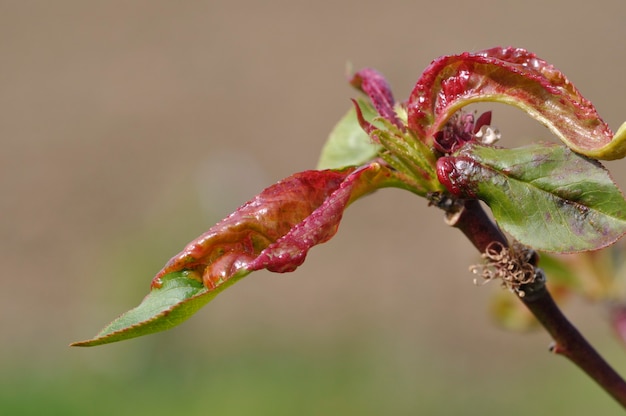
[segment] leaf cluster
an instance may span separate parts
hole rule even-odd
[[[318,169],[297,173],[269,187],[189,244],[169,261],[153,279],[150,292],[139,306],[120,316],[91,339],[71,344],[77,346],[90,346],[114,342],[168,329],[184,321],[224,289],[256,270],[265,269],[280,273],[293,271],[303,262],[310,248],[329,240],[336,233],[344,212],[351,203],[382,187],[402,188],[422,197],[443,196],[450,200],[481,200],[489,206],[499,227],[522,244],[538,250],[560,253],[588,252],[613,244],[626,232],[626,200],[598,159],[617,159],[626,156],[626,123],[614,134],[592,106],[559,70],[526,50],[499,47],[477,52],[439,57],[425,69],[406,102],[396,102],[387,81],[377,71],[367,68],[355,73],[350,82],[370,100],[359,99],[332,131],[322,153]],[[537,143],[512,150],[494,144],[499,135],[490,123],[491,113],[476,118],[462,109],[472,103],[485,101],[505,103],[519,108],[544,125],[560,140],[561,144]]]

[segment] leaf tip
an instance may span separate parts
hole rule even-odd
[[[623,159],[626,155],[626,122],[624,122],[618,129],[609,143],[598,150],[599,154],[599,159],[608,160],[614,160]]]

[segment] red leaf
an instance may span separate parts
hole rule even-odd
[[[394,172],[378,163],[372,163],[360,168],[349,168],[342,170],[306,171],[291,176],[266,189],[232,214],[190,243],[177,255],[173,257],[153,279],[152,286],[159,287],[161,277],[175,271],[188,270],[200,273],[205,287],[212,289],[220,285],[242,269],[252,271],[265,268],[275,272],[289,272],[295,270],[304,260],[310,248],[331,238],[336,232],[344,210],[354,200],[380,187],[397,186],[399,182]]]
[[[374,142],[380,144],[379,139],[371,133],[377,128],[373,124],[366,120],[363,115],[363,112],[357,100],[352,99],[353,104],[355,109],[357,120],[360,126],[365,133],[367,133]]]
[[[497,47],[480,52],[440,57],[428,66],[412,91],[407,106],[409,128],[431,144],[435,133],[443,128],[446,121],[460,108],[473,102],[484,101],[495,101],[517,106],[545,125],[572,150],[591,157],[610,159],[622,157],[626,150],[624,143],[608,145],[613,138],[613,132],[601,118],[591,103],[582,96],[563,74],[551,65],[523,49]]]
[[[384,77],[376,70],[370,68],[366,68],[357,72],[350,81],[351,85],[367,94],[375,108],[381,116],[391,122],[399,128],[404,131],[404,126],[396,115],[394,108],[395,101],[390,87]]]

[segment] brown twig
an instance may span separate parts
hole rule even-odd
[[[626,409],[626,383],[622,378],[600,355],[589,343],[569,320],[563,314],[545,287],[539,291],[533,297],[521,298],[523,302],[552,337],[554,342],[550,349],[554,353],[564,356],[574,363],[596,382]]]
[[[518,293],[518,297],[528,308],[536,318],[552,337],[554,341],[551,351],[567,358],[581,369],[594,380],[611,396],[626,409],[626,382],[597,352],[563,314],[554,301],[544,283],[546,278],[541,278],[523,287],[523,296]],[[498,242],[497,246],[505,250],[508,246],[508,242],[505,236],[487,215],[477,200],[461,200],[453,203],[434,203],[446,211],[446,220],[449,225],[461,230],[480,252],[484,253],[493,242]],[[543,273],[540,269],[536,269],[539,274]]]

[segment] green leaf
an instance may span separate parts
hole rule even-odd
[[[500,227],[522,243],[539,250],[566,253],[598,249],[613,243],[626,232],[626,201],[604,167],[598,162],[575,153],[564,146],[552,144],[537,144],[515,149],[502,149],[472,143],[464,147],[455,155],[438,159],[438,179],[453,193],[459,196],[477,198],[487,203]]]
[[[317,169],[334,169],[360,165],[369,161],[375,157],[381,146],[373,142],[367,134],[362,129],[358,121],[355,108],[353,106],[336,125],[330,134],[322,150]],[[358,100],[359,105],[364,116],[370,121],[379,115],[376,112],[370,104],[363,100]]]
[[[104,328],[93,338],[88,340],[72,343],[71,346],[95,346],[129,339],[170,329],[186,320],[225,288],[231,285],[250,272],[243,270],[236,275],[232,277],[224,284],[212,290],[205,288],[200,278],[196,273],[187,271],[170,273],[161,278],[162,284],[161,288],[153,288],[150,292],[137,307],[121,315]]]

